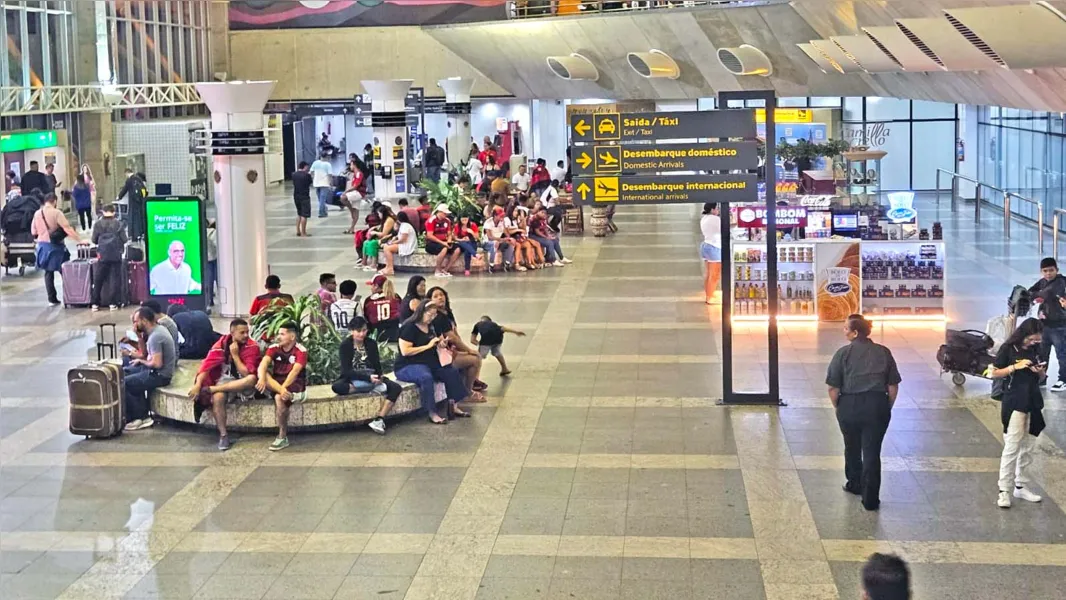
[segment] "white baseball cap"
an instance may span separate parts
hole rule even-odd
[[[434,212],[442,212],[446,214],[452,214],[447,204],[442,203],[438,204],[434,210]]]

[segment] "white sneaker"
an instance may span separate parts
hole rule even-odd
[[[1000,491],[998,497],[997,506],[1001,508],[1010,508],[1012,503],[1010,493],[1005,491]]]
[[[148,418],[142,419],[134,420],[128,423],[125,427],[125,431],[132,431],[144,429],[152,427],[154,425],[154,421],[149,416]]]
[[[1016,498],[1025,500],[1029,502],[1037,503],[1042,501],[1042,497],[1032,492],[1027,488],[1024,487],[1020,488],[1016,487],[1013,492],[1013,496]]]
[[[1052,386],[1048,389],[1053,392],[1062,392],[1066,391],[1066,382],[1060,380],[1055,382]]]
[[[570,264],[573,262],[572,260],[567,258],[564,258],[560,260],[565,264]]]
[[[92,305],[91,307],[91,311],[94,312],[99,312],[100,308],[98,305]]]
[[[369,428],[379,435],[385,435],[385,425],[383,419],[377,418],[368,424]]]
[[[561,260],[557,260],[552,264],[557,267],[562,267],[566,265],[568,263],[566,263]]]
[[[439,278],[443,278],[447,276],[445,273],[438,271],[434,273],[434,277]]]
[[[526,272],[527,270],[527,268],[521,265],[517,265],[516,270],[519,272]]]
[[[110,311],[116,311],[120,308],[116,305],[110,305],[109,308]]]

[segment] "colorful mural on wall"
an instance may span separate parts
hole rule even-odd
[[[506,0],[232,0],[229,11],[231,30],[290,28],[415,25],[425,25],[472,22],[505,19],[506,15]]]

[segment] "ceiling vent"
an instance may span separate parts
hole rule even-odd
[[[599,77],[599,73],[596,67],[589,59],[582,55],[577,53],[573,53],[568,56],[561,56],[547,57],[546,61],[549,68],[555,75],[564,80],[578,80],[597,81]]]
[[[652,49],[647,52],[632,52],[627,54],[627,60],[631,68],[642,77],[651,79],[656,78],[678,79],[680,75],[680,68],[672,57],[657,49]]]
[[[895,26],[876,27],[862,28],[863,33],[891,60],[907,71],[917,72],[940,71],[941,67],[927,56],[905,36],[901,30]]]
[[[855,35],[853,36],[836,36],[829,38],[844,54],[848,58],[857,64],[864,70],[871,73],[886,72],[898,72],[903,68],[890,54],[886,52],[867,36],[863,35]]]
[[[841,73],[845,72],[835,60],[830,58],[809,43],[798,43],[797,45],[808,57],[812,59],[823,73],[828,73],[832,71]]]
[[[835,68],[842,73],[855,73],[863,71],[862,67],[844,53],[839,46],[828,40],[811,40],[810,43],[829,60],[835,64]]]
[[[946,19],[974,48],[994,63],[1004,68],[1021,69],[1060,67],[1066,66],[1066,16],[1048,1],[1034,4],[958,9],[945,9]]]
[[[924,18],[922,19],[898,19],[896,24],[900,31],[928,58],[945,69],[955,71],[992,69],[997,65],[984,53],[963,37],[946,18]]]
[[[746,44],[733,48],[720,48],[717,52],[717,57],[721,65],[733,75],[742,76],[750,76],[755,75],[767,77],[773,74],[772,64],[766,54],[756,47]]]

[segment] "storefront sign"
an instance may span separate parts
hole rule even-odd
[[[913,222],[916,218],[917,212],[913,207],[914,193],[910,192],[896,192],[887,194],[890,204],[890,208],[886,213],[886,217],[893,223],[906,223]]]
[[[0,134],[0,153],[13,152],[54,147],[57,146],[57,134],[55,130],[47,130],[45,131],[19,132]]]
[[[777,207],[776,212],[776,228],[807,227],[807,209],[803,207]],[[766,221],[767,211],[765,207],[741,207],[737,214],[737,226],[748,228],[766,228]]]
[[[754,168],[758,163],[756,142],[727,142],[729,143],[677,144],[627,146],[613,145],[573,148],[573,154],[577,175],[606,174],[616,174],[621,173],[634,174],[687,171],[740,170]]]
[[[575,179],[574,200],[584,204],[620,203],[643,204],[699,203],[708,202],[757,202],[756,174],[734,174],[730,175],[690,175],[621,177],[611,176],[584,177]]]
[[[785,109],[779,108],[774,110],[775,124],[792,123],[809,123],[813,122],[813,112],[808,109]],[[755,108],[755,122],[764,123],[766,119],[766,110],[762,108]]]
[[[830,195],[806,195],[799,198],[799,205],[810,208],[826,208],[831,206],[834,196]]]
[[[755,138],[754,110],[750,109],[736,110],[725,110],[685,112],[619,113],[598,113],[591,115],[572,115],[570,119],[571,139],[575,143],[605,142],[609,141],[620,142],[651,140],[699,138]]]

